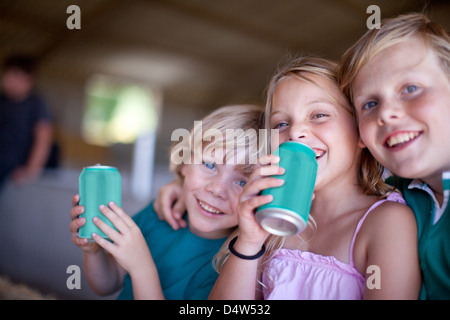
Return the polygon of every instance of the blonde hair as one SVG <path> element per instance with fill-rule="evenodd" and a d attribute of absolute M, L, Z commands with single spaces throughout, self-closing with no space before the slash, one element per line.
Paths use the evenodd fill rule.
<path fill-rule="evenodd" d="M 269 119 L 272 108 L 272 98 L 277 85 L 283 79 L 287 77 L 292 77 L 320 87 L 313 79 L 316 76 L 326 79 L 340 92 L 337 79 L 337 64 L 331 61 L 322 58 L 314 57 L 302 57 L 293 59 L 279 69 L 272 78 L 267 89 L 267 95 L 265 115 L 265 127 L 270 134 Z M 385 197 L 394 189 L 382 180 L 383 166 L 377 161 L 373 157 L 366 147 L 361 155 L 361 166 L 358 177 L 358 182 L 364 193 L 371 195 L 376 195 L 381 197 Z M 266 252 L 259 267 L 263 270 L 265 266 L 282 246 L 284 245 L 285 237 L 271 235 L 265 240 Z M 214 266 L 216 271 L 220 272 L 230 253 L 228 249 L 228 245 L 232 238 L 239 234 L 239 230 L 236 230 L 227 240 L 214 258 Z M 323 88 L 319 88 L 339 105 L 355 117 L 355 115 L 345 96 L 339 97 L 335 97 Z M 314 221 L 311 216 L 308 221 L 308 226 L 315 230 L 316 226 Z M 304 239 L 300 237 L 298 238 L 306 243 L 309 239 Z M 268 146 L 271 143 L 267 142 Z"/>
<path fill-rule="evenodd" d="M 172 156 L 188 151 L 193 153 L 202 153 L 205 148 L 210 148 L 210 150 L 227 150 L 223 154 L 227 161 L 233 155 L 237 168 L 245 174 L 251 174 L 255 163 L 245 160 L 247 156 L 249 160 L 253 157 L 257 157 L 260 151 L 260 145 L 258 141 L 258 131 L 262 125 L 262 118 L 263 110 L 261 106 L 246 104 L 240 105 L 232 105 L 220 107 L 202 119 L 200 126 L 193 126 L 189 133 L 189 139 L 173 143 L 170 150 L 170 170 L 178 175 L 183 180 L 181 169 L 185 163 L 175 163 Z M 195 148 L 195 137 L 200 137 L 202 144 L 199 148 Z M 227 135 L 228 129 L 234 134 L 230 139 Z M 249 134 L 254 132 L 255 134 Z M 200 154 L 200 160 L 202 155 Z"/>
<path fill-rule="evenodd" d="M 273 94 L 279 82 L 286 77 L 292 77 L 317 86 L 319 85 L 313 81 L 313 77 L 317 76 L 328 80 L 332 86 L 336 87 L 337 91 L 340 91 L 338 83 L 337 72 L 337 64 L 326 59 L 315 57 L 303 57 L 294 59 L 283 67 L 273 76 L 268 88 L 265 114 L 265 127 L 269 128 L 269 119 L 272 108 L 272 100 Z M 358 176 L 358 182 L 364 193 L 371 195 L 375 195 L 385 197 L 393 189 L 383 181 L 382 176 L 384 168 L 371 154 L 365 147 L 362 153 L 360 170 Z M 354 110 L 350 105 L 347 98 L 343 95 L 340 97 L 335 97 L 323 88 L 320 88 L 340 106 L 350 113 L 355 118 L 355 126 L 357 126 L 356 119 L 356 115 Z"/>
<path fill-rule="evenodd" d="M 352 93 L 351 86 L 361 68 L 369 62 L 371 58 L 384 49 L 389 48 L 399 43 L 407 41 L 413 37 L 421 37 L 425 43 L 436 55 L 445 73 L 450 77 L 450 37 L 446 30 L 438 24 L 433 22 L 425 15 L 421 13 L 411 13 L 383 20 L 380 29 L 372 29 L 366 32 L 351 48 L 346 51 L 341 60 L 338 75 L 340 87 L 349 100 L 352 101 Z"/>

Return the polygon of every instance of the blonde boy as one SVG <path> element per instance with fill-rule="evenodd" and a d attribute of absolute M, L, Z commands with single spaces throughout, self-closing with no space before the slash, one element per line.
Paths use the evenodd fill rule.
<path fill-rule="evenodd" d="M 201 163 L 177 163 L 172 166 L 182 180 L 181 198 L 186 205 L 187 216 L 186 221 L 187 227 L 179 230 L 173 230 L 164 221 L 160 221 L 154 211 L 153 201 L 131 219 L 122 209 L 111 202 L 108 207 L 101 206 L 100 211 L 117 227 L 118 233 L 97 219 L 93 221 L 113 242 L 108 241 L 93 234 L 94 243 L 88 243 L 86 239 L 79 238 L 77 230 L 87 221 L 79 216 L 85 209 L 78 205 L 79 195 L 74 196 L 72 203 L 70 230 L 72 234 L 72 241 L 83 250 L 85 274 L 92 290 L 100 295 L 106 295 L 122 289 L 118 299 L 206 299 L 217 277 L 212 265 L 213 256 L 220 248 L 225 240 L 236 228 L 238 223 L 237 206 L 239 196 L 254 166 L 246 162 L 234 162 L 241 157 L 249 157 L 248 152 L 255 152 L 256 141 L 247 138 L 244 130 L 257 130 L 262 112 L 261 107 L 250 105 L 223 106 L 202 119 L 202 132 L 197 132 L 204 139 L 197 150 L 191 150 L 192 143 L 187 141 L 187 149 L 182 148 L 180 143 L 175 144 L 171 151 L 172 156 L 180 151 L 203 153 Z M 243 132 L 233 138 L 233 144 L 236 148 L 226 148 L 229 141 L 218 139 L 209 139 L 208 132 L 216 133 L 215 137 L 224 136 L 227 130 Z M 224 148 L 229 150 L 230 160 L 225 163 L 217 163 L 215 153 Z"/>
<path fill-rule="evenodd" d="M 346 52 L 342 60 L 339 75 L 341 87 L 350 99 L 357 115 L 361 138 L 376 159 L 397 177 L 391 180 L 401 189 L 409 206 L 414 210 L 418 226 L 419 238 L 418 247 L 423 279 L 420 299 L 450 299 L 450 208 L 448 204 L 450 184 L 450 37 L 443 27 L 430 21 L 424 14 L 412 13 L 383 21 L 380 29 L 369 30 L 355 45 Z"/>

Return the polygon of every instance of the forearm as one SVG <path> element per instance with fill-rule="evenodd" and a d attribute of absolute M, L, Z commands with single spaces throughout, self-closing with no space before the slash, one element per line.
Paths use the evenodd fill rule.
<path fill-rule="evenodd" d="M 153 262 L 149 265 L 140 267 L 139 269 L 134 272 L 130 273 L 131 281 L 132 279 L 133 294 L 135 300 L 165 300 L 164 294 L 163 294 L 160 282 L 159 277 L 155 264 Z"/>
<path fill-rule="evenodd" d="M 125 276 L 125 272 L 115 261 L 113 257 L 101 249 L 93 253 L 83 253 L 83 261 L 85 276 L 90 287 L 97 295 L 103 296 L 111 294 L 117 291 L 123 285 L 123 277 Z"/>
<path fill-rule="evenodd" d="M 258 271 L 259 259 L 255 260 L 248 260 L 242 259 L 230 253 L 230 254 L 209 296 L 209 299 L 226 300 L 226 299 L 253 300 L 257 297 L 255 294 L 258 283 L 259 272 Z M 241 254 L 249 256 L 253 256 L 261 250 L 261 246 L 251 246 L 241 243 L 238 238 L 234 245 L 234 249 Z"/>

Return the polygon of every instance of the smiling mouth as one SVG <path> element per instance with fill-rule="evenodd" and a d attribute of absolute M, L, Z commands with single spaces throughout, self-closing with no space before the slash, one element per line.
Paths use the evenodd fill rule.
<path fill-rule="evenodd" d="M 393 135 L 388 138 L 385 143 L 389 148 L 392 148 L 403 145 L 416 139 L 421 133 L 416 131 L 411 131 L 409 132 L 404 132 Z"/>
<path fill-rule="evenodd" d="M 200 207 L 207 212 L 213 214 L 219 215 L 223 215 L 225 213 L 218 209 L 198 199 L 197 198 Z"/>
<path fill-rule="evenodd" d="M 324 150 L 318 149 L 313 149 L 315 153 L 316 159 L 317 160 L 321 158 L 326 152 Z"/>

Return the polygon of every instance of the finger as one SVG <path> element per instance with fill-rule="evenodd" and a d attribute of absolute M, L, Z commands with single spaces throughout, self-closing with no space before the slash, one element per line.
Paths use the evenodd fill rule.
<path fill-rule="evenodd" d="M 284 180 L 282 179 L 271 177 L 265 177 L 267 178 L 262 178 L 254 181 L 250 183 L 247 183 L 243 191 L 240 196 L 240 201 L 244 201 L 251 197 L 253 197 L 257 195 L 262 191 L 269 188 L 273 188 L 281 186 L 284 184 Z"/>
<path fill-rule="evenodd" d="M 184 213 L 186 210 L 185 205 L 185 201 L 184 203 L 183 199 L 178 199 L 175 203 L 173 207 L 165 213 L 165 215 L 166 219 L 171 226 L 176 230 L 180 228 L 184 228 L 188 225 L 187 224 L 183 217 Z"/>
<path fill-rule="evenodd" d="M 161 206 L 161 213 L 162 217 L 161 220 L 166 220 L 166 221 L 174 230 L 178 230 L 180 227 L 179 220 L 181 219 L 181 215 L 178 208 L 180 207 L 180 200 L 177 201 L 173 207 L 172 206 L 173 201 L 177 198 L 176 196 L 168 197 L 162 195 L 161 203 L 163 203 L 166 205 Z M 184 202 L 182 202 L 181 205 L 184 205 Z"/>
<path fill-rule="evenodd" d="M 74 206 L 70 211 L 70 216 L 72 220 L 77 219 L 83 212 L 84 214 L 84 206 Z"/>
<path fill-rule="evenodd" d="M 187 227 L 187 224 L 186 220 L 182 217 L 184 216 L 178 212 L 174 212 L 173 215 L 174 220 L 178 227 L 178 229 Z"/>
<path fill-rule="evenodd" d="M 74 236 L 73 234 L 72 240 L 75 245 L 80 246 L 85 246 L 89 244 L 89 242 L 87 238 L 83 238 L 77 237 L 79 236 L 75 234 Z"/>
<path fill-rule="evenodd" d="M 75 219 L 70 222 L 69 227 L 70 232 L 78 232 L 78 229 L 86 223 L 86 219 L 83 217 L 81 218 Z"/>
<path fill-rule="evenodd" d="M 260 176 L 280 175 L 281 175 L 285 173 L 285 169 L 277 165 L 266 165 L 268 166 L 263 166 L 258 168 L 257 170 L 258 170 Z"/>
<path fill-rule="evenodd" d="M 176 219 L 178 220 L 182 219 L 184 212 L 185 214 L 186 208 L 185 203 L 183 199 L 179 199 L 175 204 L 173 207 L 173 211 Z"/>
<path fill-rule="evenodd" d="M 174 213 L 170 212 L 165 212 L 165 218 L 164 218 L 169 225 L 175 230 L 177 230 L 181 227 L 180 226 L 177 219 L 175 218 Z"/>
<path fill-rule="evenodd" d="M 106 236 L 114 242 L 119 242 L 120 240 L 120 233 L 115 230 L 104 222 L 99 218 L 98 217 L 94 217 L 93 220 L 94 224 L 102 231 L 103 231 Z"/>
<path fill-rule="evenodd" d="M 273 200 L 273 196 L 271 195 L 261 195 L 263 196 L 259 196 L 253 197 L 241 203 L 240 206 L 239 214 L 244 217 L 253 219 L 254 217 L 254 211 L 259 207 L 265 204 L 269 203 Z"/>
<path fill-rule="evenodd" d="M 80 203 L 79 202 L 80 197 L 79 199 L 79 194 L 77 194 L 73 196 L 72 199 L 72 207 L 76 206 Z"/>
<path fill-rule="evenodd" d="M 114 254 L 116 246 L 115 244 L 103 238 L 96 233 L 93 233 L 92 236 L 93 240 L 101 247 L 105 249 L 107 251 L 112 254 Z"/>
<path fill-rule="evenodd" d="M 247 185 L 252 182 L 266 177 L 276 175 L 280 175 L 285 173 L 285 169 L 281 167 L 272 165 L 266 165 L 268 166 L 260 167 L 256 168 L 252 173 L 249 178 L 246 184 Z"/>
<path fill-rule="evenodd" d="M 131 227 L 135 225 L 135 224 L 131 217 L 119 206 L 115 203 L 111 201 L 109 204 L 110 209 L 112 209 L 124 222 L 128 227 Z"/>
<path fill-rule="evenodd" d="M 269 154 L 263 156 L 258 159 L 258 166 L 271 164 L 273 165 L 278 164 L 280 161 L 280 157 L 273 154 Z"/>
<path fill-rule="evenodd" d="M 117 230 L 121 233 L 125 232 L 128 227 L 128 226 L 120 216 L 114 211 L 108 207 L 104 205 L 100 205 L 99 208 L 100 212 L 109 220 L 111 221 L 111 222 Z"/>
<path fill-rule="evenodd" d="M 179 219 L 181 220 L 178 220 L 178 223 L 181 228 L 186 228 L 187 226 L 187 221 L 183 219 Z"/>
<path fill-rule="evenodd" d="M 175 180 L 168 184 L 161 187 L 159 191 L 157 200 L 155 202 L 155 209 L 160 219 L 160 220 L 164 220 L 169 214 L 172 215 L 172 207 L 174 203 L 180 196 L 180 190 L 181 186 L 177 180 Z"/>

